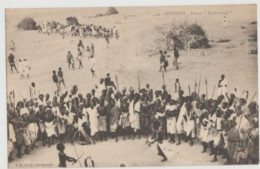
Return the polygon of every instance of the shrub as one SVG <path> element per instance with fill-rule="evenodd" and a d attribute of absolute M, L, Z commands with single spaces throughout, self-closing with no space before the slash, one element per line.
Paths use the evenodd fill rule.
<path fill-rule="evenodd" d="M 187 27 L 189 33 L 192 35 L 203 36 L 204 38 L 205 34 L 205 33 L 201 26 L 200 26 L 197 24 L 193 24 L 189 26 L 188 25 L 188 29 Z"/>
<path fill-rule="evenodd" d="M 112 15 L 120 13 L 115 9 L 117 8 L 111 7 L 109 7 L 106 13 L 106 15 Z"/>
<path fill-rule="evenodd" d="M 75 17 L 67 17 L 66 20 L 67 21 L 67 25 L 79 25 L 78 19 Z"/>
<path fill-rule="evenodd" d="M 26 30 L 37 30 L 37 26 L 35 21 L 31 18 L 29 17 L 24 18 L 22 21 L 19 22 L 17 26 L 19 28 L 17 29 Z"/>
<path fill-rule="evenodd" d="M 209 41 L 206 36 L 205 32 L 201 26 L 197 24 L 193 24 L 183 23 L 178 25 L 173 24 L 169 26 L 170 25 L 164 25 L 157 27 L 156 28 L 159 34 L 159 38 L 155 40 L 160 44 L 164 44 L 167 50 L 173 49 L 175 45 L 179 49 L 187 50 L 189 47 L 194 49 L 201 48 L 210 48 Z"/>

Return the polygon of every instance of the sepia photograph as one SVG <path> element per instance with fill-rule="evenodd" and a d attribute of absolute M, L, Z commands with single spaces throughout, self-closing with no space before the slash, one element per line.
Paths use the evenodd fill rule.
<path fill-rule="evenodd" d="M 257 4 L 233 4 L 231 5 L 145 6 L 120 7 L 116 6 L 98 7 L 42 8 L 5 8 L 6 83 L 7 129 L 7 152 L 9 169 L 32 168 L 50 168 L 125 167 L 202 166 L 245 165 L 259 165 L 259 122 L 258 91 L 258 59 Z"/>

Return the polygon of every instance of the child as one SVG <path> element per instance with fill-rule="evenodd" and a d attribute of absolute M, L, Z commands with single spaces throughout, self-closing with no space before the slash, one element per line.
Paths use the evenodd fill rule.
<path fill-rule="evenodd" d="M 77 162 L 77 160 L 71 157 L 67 156 L 64 152 L 65 147 L 63 143 L 61 143 L 57 144 L 57 147 L 56 147 L 59 152 L 59 167 L 60 167 L 66 168 L 66 166 L 67 168 L 66 161 L 73 162 L 73 163 Z"/>

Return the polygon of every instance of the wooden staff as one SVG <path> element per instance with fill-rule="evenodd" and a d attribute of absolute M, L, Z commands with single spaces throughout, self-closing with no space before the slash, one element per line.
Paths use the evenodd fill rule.
<path fill-rule="evenodd" d="M 196 91 L 197 85 L 196 78 L 196 74 L 195 76 L 194 89 L 194 94 Z"/>
<path fill-rule="evenodd" d="M 189 93 L 189 97 L 191 95 L 190 90 L 190 85 L 188 85 Z"/>
<path fill-rule="evenodd" d="M 140 93 L 140 82 L 139 71 L 138 73 L 138 89 Z"/>
<path fill-rule="evenodd" d="M 207 77 L 205 77 L 206 90 L 206 99 L 208 99 L 208 88 Z"/>
<path fill-rule="evenodd" d="M 164 72 L 162 70 L 162 75 L 163 85 L 165 85 L 164 76 Z"/>
<path fill-rule="evenodd" d="M 212 96 L 212 100 L 214 98 L 214 94 L 216 85 L 214 85 Z"/>
<path fill-rule="evenodd" d="M 201 78 L 201 73 L 199 79 L 198 92 L 198 96 L 200 94 L 200 90 Z"/>
<path fill-rule="evenodd" d="M 120 91 L 119 88 L 117 76 L 116 74 L 115 76 L 117 88 L 117 91 Z"/>

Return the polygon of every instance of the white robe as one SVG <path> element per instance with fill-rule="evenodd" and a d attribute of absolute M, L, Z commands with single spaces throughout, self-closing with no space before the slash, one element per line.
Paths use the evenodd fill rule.
<path fill-rule="evenodd" d="M 171 118 L 167 118 L 167 132 L 171 134 L 175 134 L 177 131 L 177 124 L 176 117 L 169 117 Z M 177 105 L 167 105 L 165 111 L 166 112 L 167 110 L 172 111 L 176 110 L 178 108 Z"/>
<path fill-rule="evenodd" d="M 45 128 L 47 136 L 47 137 L 56 136 L 57 136 L 57 134 L 55 130 L 55 124 L 52 120 L 51 122 L 45 122 Z"/>
<path fill-rule="evenodd" d="M 98 115 L 97 108 L 95 107 L 92 109 L 90 106 L 88 109 L 87 107 L 87 111 L 89 116 L 90 127 L 91 131 L 91 136 L 94 136 L 97 131 L 98 133 Z"/>
<path fill-rule="evenodd" d="M 133 127 L 135 131 L 139 129 L 140 129 L 140 121 L 139 114 L 141 110 L 141 105 L 140 101 L 139 101 L 135 103 L 134 108 L 134 112 L 133 117 L 134 119 L 131 125 L 132 129 Z"/>
<path fill-rule="evenodd" d="M 186 103 L 184 103 L 181 108 L 180 111 L 179 116 L 177 122 L 177 130 L 178 134 L 180 134 L 184 132 L 185 130 L 186 132 L 186 122 L 183 117 L 184 116 L 186 111 L 186 106 L 185 108 Z"/>

